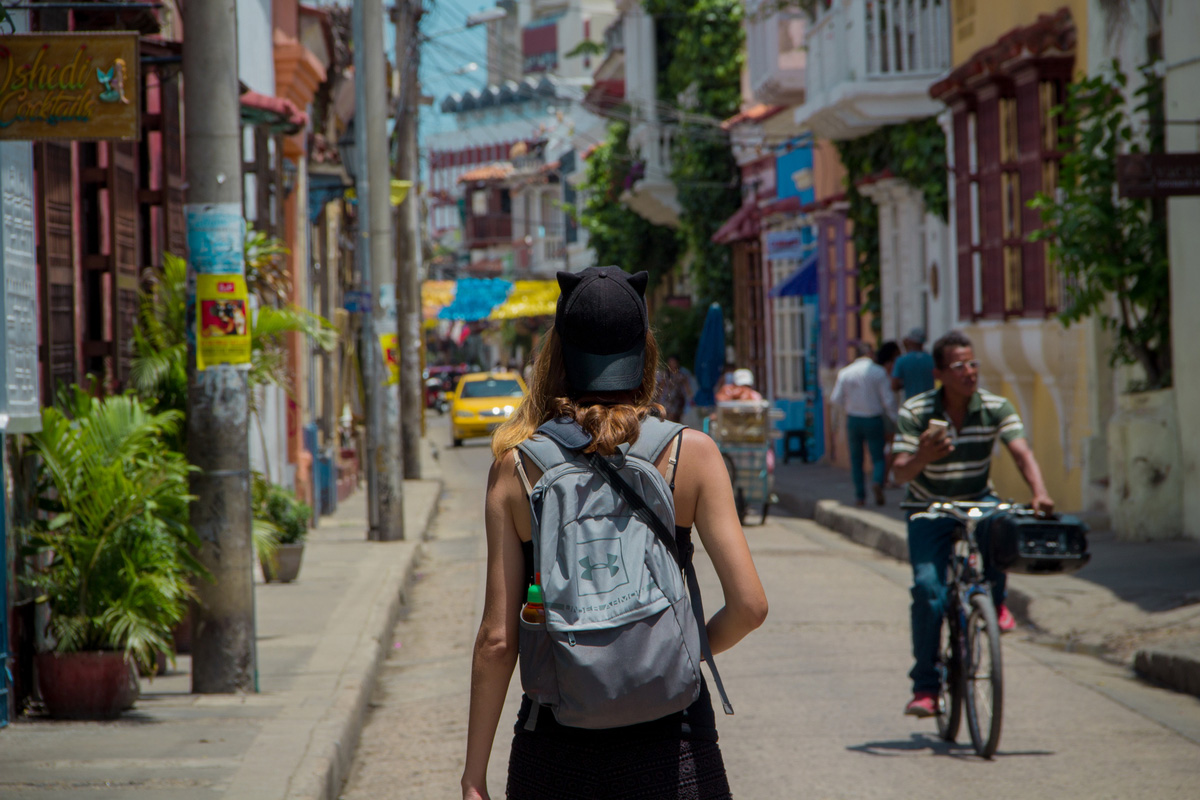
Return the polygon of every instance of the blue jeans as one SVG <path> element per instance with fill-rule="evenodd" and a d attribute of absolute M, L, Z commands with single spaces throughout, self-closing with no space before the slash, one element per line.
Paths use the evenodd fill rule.
<path fill-rule="evenodd" d="M 885 436 L 884 418 L 882 416 L 864 417 L 850 415 L 847 419 L 847 430 L 852 479 L 854 483 L 855 495 L 858 500 L 866 500 L 866 490 L 864 479 L 863 446 L 866 445 L 872 462 L 872 477 L 874 485 L 882 485 L 885 479 L 886 463 L 884 454 Z"/>
<path fill-rule="evenodd" d="M 947 597 L 947 570 L 951 558 L 954 532 L 960 523 L 952 518 L 929 518 L 914 516 L 908 521 L 908 546 L 913 575 L 911 619 L 914 666 L 909 674 L 914 692 L 939 690 L 939 677 L 936 666 L 941 628 Z M 989 533 L 991 517 L 987 516 L 976 525 L 976 539 L 984 556 L 984 577 L 991 583 L 993 600 L 998 608 L 1006 596 L 1006 574 L 990 565 Z"/>

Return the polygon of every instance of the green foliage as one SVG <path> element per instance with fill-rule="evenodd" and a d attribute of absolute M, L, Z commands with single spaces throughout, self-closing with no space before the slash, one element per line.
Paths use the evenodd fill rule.
<path fill-rule="evenodd" d="M 703 325 L 707 312 L 707 306 L 695 305 L 689 308 L 680 308 L 672 306 L 662 306 L 656 310 L 652 322 L 661 358 L 664 363 L 669 356 L 674 355 L 679 357 L 681 366 L 692 369 Z"/>
<path fill-rule="evenodd" d="M 1115 190 L 1118 154 L 1162 151 L 1162 81 L 1145 69 L 1146 85 L 1134 93 L 1138 103 L 1134 112 L 1150 122 L 1145 139 L 1140 138 L 1127 111 L 1127 78 L 1115 60 L 1109 73 L 1085 78 L 1071 84 L 1061 113 L 1060 148 L 1065 152 L 1060 165 L 1060 196 L 1039 193 L 1029 206 L 1040 211 L 1043 227 L 1029 238 L 1048 242 L 1049 258 L 1066 278 L 1066 303 L 1059 317 L 1067 325 L 1093 316 L 1116 335 L 1112 364 L 1140 364 L 1146 375 L 1145 389 L 1171 386 L 1170 294 L 1165 213 L 1150 200 L 1120 197 Z"/>
<path fill-rule="evenodd" d="M 29 437 L 43 464 L 36 487 L 36 501 L 43 514 L 24 531 L 30 554 L 45 554 L 24 578 L 50 607 L 50 629 L 59 652 L 118 649 L 149 671 L 159 653 L 172 651 L 171 631 L 186 613 L 193 576 L 208 576 L 191 551 L 200 544 L 189 523 L 188 475 L 191 469 L 181 454 L 162 447 L 182 421 L 180 412 L 168 410 L 156 414 L 132 394 L 95 399 L 76 386 L 62 393 L 63 408 L 43 408 L 42 431 Z"/>
<path fill-rule="evenodd" d="M 935 117 L 881 128 L 858 139 L 836 142 L 840 158 L 847 171 L 848 216 L 854 226 L 852 239 L 858 261 L 858 286 L 868 293 L 862 310 L 873 313 L 873 328 L 878 334 L 882 325 L 881 311 L 878 212 L 875 203 L 860 192 L 857 186 L 862 180 L 885 173 L 905 181 L 922 192 L 927 210 L 946 220 L 948 212 L 948 175 L 944 134 Z"/>
<path fill-rule="evenodd" d="M 606 139 L 588 156 L 582 192 L 585 200 L 580 208 L 568 208 L 589 233 L 589 245 L 596 255 L 597 263 L 618 265 L 630 272 L 645 270 L 650 271 L 650 283 L 653 287 L 661 277 L 674 266 L 680 252 L 674 231 L 650 222 L 619 202 L 632 162 L 628 141 L 629 125 L 623 122 L 612 122 L 609 127 Z"/>
<path fill-rule="evenodd" d="M 291 279 L 286 258 L 290 251 L 277 237 L 272 237 L 250 225 L 247 229 L 244 244 L 247 289 L 249 293 L 255 295 L 264 305 L 274 301 L 286 300 L 291 294 Z"/>
<path fill-rule="evenodd" d="M 679 123 L 672 144 L 672 176 L 681 210 L 679 235 L 684 249 L 691 254 L 691 276 L 701 308 L 726 299 L 732 294 L 732 269 L 729 247 L 711 242 L 712 235 L 740 206 L 739 172 L 726 137 L 715 123 L 736 114 L 741 102 L 741 72 L 744 62 L 743 5 L 736 0 L 646 0 L 646 10 L 656 18 L 659 69 L 658 94 L 663 121 Z"/>
<path fill-rule="evenodd" d="M 595 42 L 588 39 L 582 39 L 573 49 L 563 55 L 567 58 L 582 56 L 603 56 L 605 53 L 605 46 L 603 42 Z"/>
<path fill-rule="evenodd" d="M 139 298 L 138 323 L 134 329 L 134 356 L 131 363 L 130 383 L 140 396 L 157 410 L 185 411 L 188 387 L 186 365 L 187 350 L 186 333 L 186 261 L 169 253 L 164 253 L 161 272 L 149 274 Z M 177 441 L 175 449 L 182 449 L 181 443 Z M 182 435 L 182 425 L 180 430 L 176 438 Z"/>
<path fill-rule="evenodd" d="M 701 308 L 713 300 L 726 300 L 733 292 L 729 247 L 712 243 L 710 238 L 740 204 L 737 169 L 726 137 L 716 123 L 736 113 L 741 101 L 740 76 L 744 60 L 741 4 L 735 0 L 647 0 L 646 11 L 655 17 L 658 46 L 658 117 L 664 124 L 677 126 L 672 146 L 672 175 L 681 209 L 679 232 L 650 223 L 618 201 L 630 181 L 636 155 L 629 152 L 627 122 L 612 123 L 606 141 L 589 156 L 583 191 L 587 194 L 583 206 L 574 212 L 588 233 L 599 263 L 617 263 L 628 269 L 647 269 L 653 286 L 676 265 L 682 252 L 690 252 L 691 276 Z"/>
<path fill-rule="evenodd" d="M 255 473 L 252 483 L 252 506 L 255 519 L 263 524 L 266 529 L 271 531 L 278 544 L 290 544 L 303 542 L 307 536 L 309 521 L 312 515 L 312 508 L 298 499 L 295 494 L 286 488 L 269 482 L 262 475 Z"/>

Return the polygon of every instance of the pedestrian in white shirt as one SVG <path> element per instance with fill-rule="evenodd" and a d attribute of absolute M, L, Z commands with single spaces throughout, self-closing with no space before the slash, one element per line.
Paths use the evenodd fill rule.
<path fill-rule="evenodd" d="M 852 476 L 857 506 L 865 505 L 866 493 L 863 458 L 863 446 L 867 447 L 872 463 L 873 493 L 877 505 L 885 505 L 884 484 L 886 473 L 886 460 L 884 452 L 887 418 L 894 424 L 897 416 L 896 400 L 887 371 L 872 359 L 872 346 L 860 341 L 856 345 L 857 359 L 839 371 L 830 401 L 845 413 Z"/>

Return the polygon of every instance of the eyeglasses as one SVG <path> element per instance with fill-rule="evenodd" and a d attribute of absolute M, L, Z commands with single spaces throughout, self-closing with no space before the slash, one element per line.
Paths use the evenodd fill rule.
<path fill-rule="evenodd" d="M 956 372 L 960 372 L 967 369 L 978 371 L 981 363 L 977 360 L 968 360 L 966 361 L 959 361 L 951 363 L 947 367 L 948 370 Z"/>

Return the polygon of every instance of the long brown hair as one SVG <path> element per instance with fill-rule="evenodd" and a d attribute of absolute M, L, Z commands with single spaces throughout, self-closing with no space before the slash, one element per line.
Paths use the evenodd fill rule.
<path fill-rule="evenodd" d="M 663 407 L 654 401 L 657 391 L 658 347 L 652 332 L 647 330 L 644 356 L 643 379 L 640 386 L 628 392 L 621 392 L 588 394 L 584 397 L 573 396 L 568 384 L 560 336 L 553 327 L 542 338 L 534 359 L 532 379 L 527 395 L 509 419 L 496 430 L 492 439 L 493 454 L 498 459 L 505 453 L 534 435 L 538 427 L 547 421 L 565 416 L 576 420 L 594 439 L 585 451 L 611 455 L 621 443 L 634 443 L 639 435 L 641 422 L 651 413 L 663 415 Z"/>

